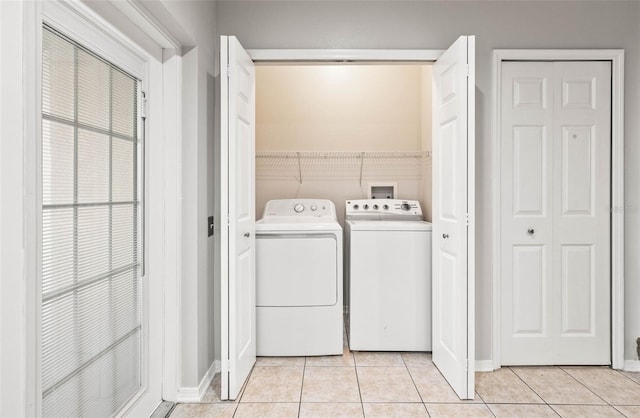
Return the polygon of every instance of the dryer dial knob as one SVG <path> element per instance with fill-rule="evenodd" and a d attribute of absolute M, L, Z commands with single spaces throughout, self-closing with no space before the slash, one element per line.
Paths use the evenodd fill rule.
<path fill-rule="evenodd" d="M 402 203 L 401 205 L 401 209 L 405 211 L 409 211 L 411 209 L 411 205 L 408 203 Z"/>
<path fill-rule="evenodd" d="M 310 209 L 312 210 L 310 211 L 315 211 L 319 208 L 315 205 L 311 205 Z"/>
<path fill-rule="evenodd" d="M 358 210 L 359 209 L 359 205 L 358 204 L 354 204 L 353 207 L 354 210 Z"/>
<path fill-rule="evenodd" d="M 369 205 L 368 204 L 364 204 L 363 207 L 363 209 L 368 210 L 369 209 Z"/>
<path fill-rule="evenodd" d="M 390 207 L 386 204 L 384 204 L 383 207 L 384 210 L 388 210 L 389 208 Z"/>
<path fill-rule="evenodd" d="M 294 206 L 294 210 L 296 213 L 300 213 L 304 211 L 305 208 L 303 204 L 299 203 Z"/>
<path fill-rule="evenodd" d="M 378 210 L 379 208 L 380 207 L 376 204 L 374 204 L 373 207 L 374 210 Z"/>

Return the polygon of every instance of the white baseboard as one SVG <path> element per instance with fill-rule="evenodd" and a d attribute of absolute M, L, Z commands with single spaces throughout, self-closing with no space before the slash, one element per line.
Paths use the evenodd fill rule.
<path fill-rule="evenodd" d="M 624 367 L 624 371 L 639 372 L 640 372 L 640 360 L 625 360 Z"/>
<path fill-rule="evenodd" d="M 475 363 L 475 371 L 478 372 L 491 372 L 495 370 L 493 366 L 493 360 L 476 360 Z"/>
<path fill-rule="evenodd" d="M 198 387 L 184 387 L 178 389 L 176 400 L 177 403 L 197 403 L 201 402 L 216 373 L 221 370 L 221 364 L 220 360 L 215 360 L 202 378 Z"/>

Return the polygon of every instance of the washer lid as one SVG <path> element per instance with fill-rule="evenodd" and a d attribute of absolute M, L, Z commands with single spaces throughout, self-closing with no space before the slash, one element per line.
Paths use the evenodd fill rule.
<path fill-rule="evenodd" d="M 346 221 L 349 225 L 351 231 L 430 231 L 432 230 L 432 223 L 424 221 L 392 221 L 356 220 L 358 221 L 351 220 Z"/>

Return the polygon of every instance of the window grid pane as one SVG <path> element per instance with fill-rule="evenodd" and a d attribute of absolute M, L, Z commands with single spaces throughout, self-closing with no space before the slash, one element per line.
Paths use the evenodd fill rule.
<path fill-rule="evenodd" d="M 138 230 L 141 215 L 138 188 L 138 80 L 45 25 L 43 29 L 42 116 L 42 186 L 43 190 L 42 229 L 42 391 L 44 416 L 112 416 L 141 388 L 141 351 L 142 339 L 140 286 L 140 242 Z"/>

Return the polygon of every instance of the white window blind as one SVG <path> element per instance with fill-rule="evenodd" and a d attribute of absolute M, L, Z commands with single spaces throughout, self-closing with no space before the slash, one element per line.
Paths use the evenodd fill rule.
<path fill-rule="evenodd" d="M 139 81 L 46 25 L 43 29 L 42 93 L 42 411 L 44 416 L 112 416 L 141 388 L 141 346 L 142 340 L 140 264 L 141 247 L 139 233 L 141 218 L 138 184 L 138 115 Z"/>

